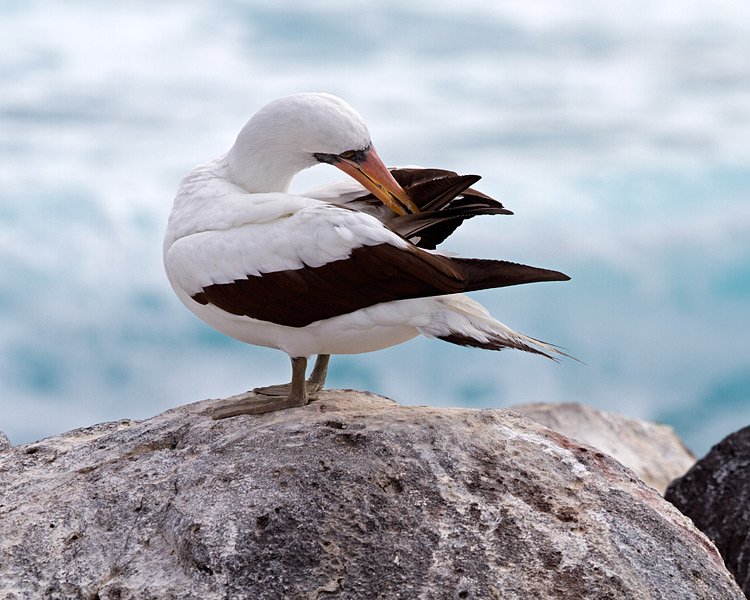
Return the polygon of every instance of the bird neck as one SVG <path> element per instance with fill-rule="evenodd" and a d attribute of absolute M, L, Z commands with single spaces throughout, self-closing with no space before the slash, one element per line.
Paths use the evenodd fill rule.
<path fill-rule="evenodd" d="M 302 170 L 312 166 L 317 162 L 311 153 L 301 151 L 288 137 L 269 135 L 268 131 L 254 131 L 252 120 L 242 132 L 227 156 L 227 171 L 231 181 L 251 193 L 287 192 L 294 176 Z"/>
<path fill-rule="evenodd" d="M 293 177 L 301 169 L 291 168 L 285 168 L 277 162 L 266 160 L 261 156 L 253 156 L 254 160 L 250 160 L 251 157 L 243 156 L 241 160 L 237 160 L 230 151 L 227 164 L 229 178 L 231 182 L 243 188 L 250 193 L 287 192 Z"/>

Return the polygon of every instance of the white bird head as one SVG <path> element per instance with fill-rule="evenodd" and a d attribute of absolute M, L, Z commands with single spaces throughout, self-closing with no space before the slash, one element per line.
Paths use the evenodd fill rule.
<path fill-rule="evenodd" d="M 321 162 L 332 164 L 357 180 L 399 214 L 419 211 L 383 164 L 371 143 L 369 131 L 362 117 L 348 104 L 340 98 L 324 93 L 301 93 L 280 98 L 265 105 L 244 126 L 228 155 L 228 169 L 232 181 L 251 192 L 286 192 L 295 173 Z"/>

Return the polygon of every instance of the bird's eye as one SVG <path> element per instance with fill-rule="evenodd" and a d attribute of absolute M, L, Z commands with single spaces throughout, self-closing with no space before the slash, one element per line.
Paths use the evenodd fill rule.
<path fill-rule="evenodd" d="M 370 145 L 362 149 L 345 151 L 337 155 L 338 160 L 344 160 L 358 163 L 359 164 L 367 160 L 367 157 L 370 150 Z"/>

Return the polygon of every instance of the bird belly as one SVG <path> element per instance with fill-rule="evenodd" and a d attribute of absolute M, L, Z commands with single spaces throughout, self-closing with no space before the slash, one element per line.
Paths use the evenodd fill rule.
<path fill-rule="evenodd" d="M 213 328 L 230 337 L 249 344 L 279 349 L 294 357 L 309 356 L 316 354 L 355 354 L 376 351 L 405 342 L 419 335 L 419 331 L 411 321 L 417 307 L 412 305 L 417 301 L 409 300 L 383 303 L 327 319 L 320 320 L 303 327 L 291 327 L 229 313 L 211 304 L 201 305 L 184 293 L 177 293 L 185 305 L 198 317 Z"/>

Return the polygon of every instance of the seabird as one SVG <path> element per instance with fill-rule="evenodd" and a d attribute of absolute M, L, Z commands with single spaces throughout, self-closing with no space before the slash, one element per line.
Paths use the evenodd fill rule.
<path fill-rule="evenodd" d="M 168 222 L 163 249 L 164 267 L 178 298 L 200 319 L 228 336 L 250 344 L 283 350 L 292 360 L 292 381 L 288 384 L 254 389 L 234 404 L 215 409 L 213 418 L 266 412 L 304 405 L 324 386 L 329 355 L 371 352 L 405 342 L 420 334 L 457 344 L 495 350 L 514 348 L 547 356 L 561 352 L 554 347 L 516 332 L 494 319 L 485 308 L 462 293 L 471 291 L 534 282 L 570 279 L 560 272 L 496 260 L 451 257 L 434 250 L 464 219 L 480 214 L 512 214 L 500 203 L 470 187 L 480 177 L 433 169 L 410 168 L 389 170 L 379 158 L 363 118 L 342 99 L 323 93 L 303 93 L 276 99 L 259 110 L 243 127 L 229 152 L 190 171 L 180 184 Z M 320 163 L 332 164 L 352 178 L 298 195 L 288 193 L 291 180 L 299 172 Z M 305 379 L 309 356 L 318 355 L 310 379 Z"/>

